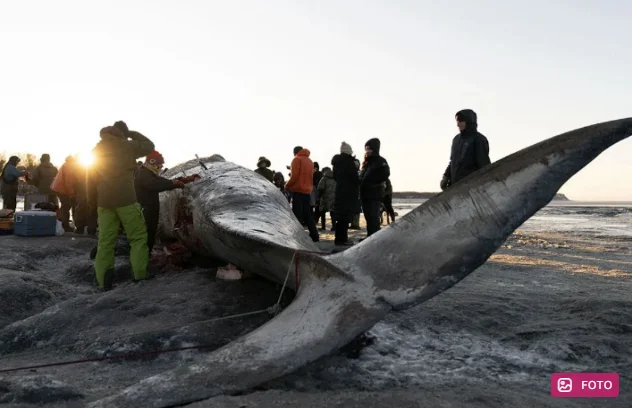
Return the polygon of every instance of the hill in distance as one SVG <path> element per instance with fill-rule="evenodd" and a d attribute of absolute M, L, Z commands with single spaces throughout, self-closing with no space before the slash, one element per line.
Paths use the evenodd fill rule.
<path fill-rule="evenodd" d="M 437 192 L 415 192 L 406 191 L 402 192 L 393 192 L 393 199 L 429 199 L 440 193 Z M 558 193 L 554 198 L 554 200 L 570 201 L 564 194 Z"/>

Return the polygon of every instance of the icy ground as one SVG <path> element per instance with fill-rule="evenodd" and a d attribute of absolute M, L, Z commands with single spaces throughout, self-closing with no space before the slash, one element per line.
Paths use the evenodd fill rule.
<path fill-rule="evenodd" d="M 267 383 L 247 395 L 221 397 L 190 405 L 198 407 L 287 407 L 291 406 L 426 407 L 628 407 L 632 406 L 632 237 L 588 229 L 566 230 L 551 218 L 546 231 L 527 224 L 479 270 L 453 288 L 414 309 L 392 314 L 371 331 L 378 339 L 355 360 L 339 354 L 325 358 L 281 379 Z M 0 237 L 0 369 L 97 356 L 203 344 L 212 350 L 250 331 L 271 317 L 265 314 L 245 318 L 185 326 L 216 317 L 266 308 L 275 302 L 279 287 L 258 278 L 232 282 L 215 281 L 215 265 L 205 265 L 183 271 L 167 270 L 151 281 L 131 284 L 125 258 L 117 260 L 118 286 L 108 294 L 94 290 L 88 253 L 95 241 L 85 238 L 66 236 L 57 238 Z M 15 407 L 51 406 L 78 407 L 116 392 L 144 378 L 186 362 L 197 350 L 116 361 L 92 363 L 0 374 L 0 405 Z M 550 373 L 560 371 L 615 371 L 621 375 L 621 395 L 615 400 L 551 399 L 549 392 Z M 623 211 L 602 213 L 594 219 L 630 215 Z"/>

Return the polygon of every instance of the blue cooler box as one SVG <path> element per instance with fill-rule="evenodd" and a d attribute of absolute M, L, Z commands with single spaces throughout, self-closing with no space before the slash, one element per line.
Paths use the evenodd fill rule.
<path fill-rule="evenodd" d="M 45 211 L 17 211 L 15 214 L 13 227 L 14 231 L 14 235 L 27 237 L 34 236 L 56 236 L 57 217 L 55 212 Z"/>

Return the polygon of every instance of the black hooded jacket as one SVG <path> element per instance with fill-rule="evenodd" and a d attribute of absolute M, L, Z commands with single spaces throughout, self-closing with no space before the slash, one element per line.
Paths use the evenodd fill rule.
<path fill-rule="evenodd" d="M 457 113 L 457 118 L 467 124 L 466 129 L 455 137 L 452 142 L 450 161 L 443 175 L 449 180 L 449 185 L 453 185 L 470 174 L 490 164 L 489 151 L 489 146 L 487 138 L 477 131 L 477 116 L 474 111 L 467 109 Z"/>
<path fill-rule="evenodd" d="M 351 155 L 342 153 L 332 158 L 333 174 L 336 183 L 334 203 L 332 211 L 339 220 L 348 219 L 349 222 L 351 216 L 359 212 L 357 208 L 358 206 L 359 182 L 358 174 L 354 159 Z"/>
<path fill-rule="evenodd" d="M 160 192 L 172 190 L 176 188 L 173 181 L 160 176 L 144 166 L 142 166 L 136 171 L 134 180 L 137 199 L 143 210 L 146 218 L 152 217 L 156 219 L 158 218 L 160 206 L 159 199 L 159 194 Z"/>
<path fill-rule="evenodd" d="M 373 152 L 372 155 L 366 158 L 366 162 L 360 174 L 360 195 L 363 200 L 370 200 L 381 201 L 385 192 L 385 182 L 390 178 L 390 168 L 386 160 L 378 154 L 381 144 L 378 138 L 368 140 L 365 145 L 370 147 Z"/>

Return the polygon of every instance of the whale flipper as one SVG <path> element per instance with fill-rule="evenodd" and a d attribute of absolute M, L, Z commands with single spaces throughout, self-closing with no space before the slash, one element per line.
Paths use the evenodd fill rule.
<path fill-rule="evenodd" d="M 226 393 L 231 393 L 249 389 L 269 380 L 291 372 L 349 343 L 357 334 L 357 327 L 362 326 L 368 329 L 385 316 L 391 308 L 386 304 L 377 301 L 367 293 L 361 298 L 357 290 L 347 290 L 347 286 L 358 286 L 344 275 L 328 266 L 325 261 L 314 256 L 305 255 L 303 263 L 307 269 L 330 269 L 329 273 L 319 278 L 307 273 L 293 302 L 276 317 L 249 334 L 213 352 L 197 356 L 192 363 L 148 378 L 126 389 L 121 394 L 95 402 L 89 407 L 169 407 L 198 401 Z"/>

